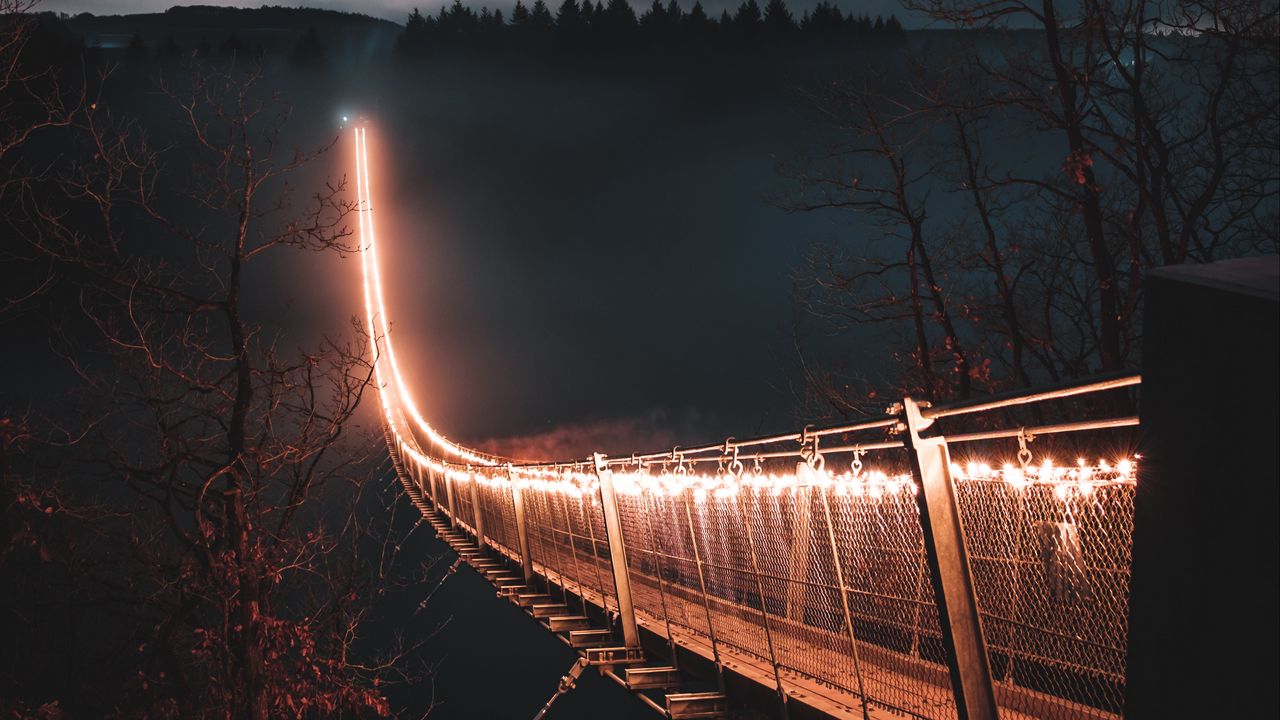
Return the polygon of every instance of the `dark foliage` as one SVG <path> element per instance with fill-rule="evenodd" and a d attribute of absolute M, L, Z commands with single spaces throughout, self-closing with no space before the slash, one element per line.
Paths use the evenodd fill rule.
<path fill-rule="evenodd" d="M 757 0 L 745 0 L 732 15 L 725 11 L 718 20 L 710 18 L 699 1 L 686 11 L 676 0 L 655 0 L 639 17 L 626 0 L 600 2 L 565 0 L 554 12 L 541 0 L 527 6 L 522 0 L 515 4 L 509 24 L 499 14 L 483 9 L 478 13 L 457 0 L 431 17 L 414 9 L 396 43 L 395 57 L 406 62 L 459 51 L 490 52 L 536 48 L 570 50 L 589 48 L 597 54 L 641 48 L 776 46 L 789 44 L 799 47 L 854 45 L 871 41 L 898 41 L 905 33 L 898 19 L 847 15 L 825 1 L 798 19 L 783 0 L 770 0 L 763 10 Z"/>

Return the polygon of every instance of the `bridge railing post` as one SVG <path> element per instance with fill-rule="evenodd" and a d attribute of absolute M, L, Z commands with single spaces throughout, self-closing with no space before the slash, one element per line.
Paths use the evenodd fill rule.
<path fill-rule="evenodd" d="M 455 502 L 455 483 L 451 473 L 445 470 L 443 476 L 445 487 L 447 504 L 451 525 L 458 530 L 457 508 Z"/>
<path fill-rule="evenodd" d="M 439 510 L 441 503 L 436 484 L 436 475 L 434 470 L 428 465 L 424 470 L 424 491 L 430 498 L 436 509 Z"/>
<path fill-rule="evenodd" d="M 924 543 L 958 715 L 963 720 L 997 720 L 998 710 L 995 701 L 988 654 L 965 542 L 946 439 L 942 437 L 920 437 L 933 421 L 920 413 L 921 404 L 907 397 L 902 403 L 906 424 L 905 442 L 910 454 L 912 471 L 921 492 L 917 494 Z"/>
<path fill-rule="evenodd" d="M 599 482 L 600 493 L 614 582 L 625 646 L 629 648 L 639 648 L 640 644 L 629 580 L 628 563 L 612 474 L 602 454 L 595 454 L 595 472 Z"/>
<path fill-rule="evenodd" d="M 532 585 L 534 575 L 529 540 L 523 493 L 509 465 L 508 466 L 508 476 L 511 488 L 516 526 L 518 549 L 520 557 L 524 582 L 527 587 Z"/>
<path fill-rule="evenodd" d="M 485 543 L 484 518 L 480 501 L 479 484 L 478 475 L 474 472 L 468 472 L 471 504 L 472 505 L 473 527 L 475 528 L 477 547 L 482 551 L 485 547 Z"/>

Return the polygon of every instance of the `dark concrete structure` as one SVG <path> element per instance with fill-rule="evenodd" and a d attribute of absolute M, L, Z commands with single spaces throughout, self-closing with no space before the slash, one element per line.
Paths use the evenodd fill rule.
<path fill-rule="evenodd" d="M 1280 257 L 1272 256 L 1193 266 L 1167 267 L 1152 272 L 1148 278 L 1143 345 L 1141 416 L 1144 460 L 1136 494 L 1126 709 L 1127 720 L 1186 718 L 1271 718 L 1280 716 L 1277 689 L 1278 620 L 1278 469 L 1277 376 L 1280 369 L 1277 346 Z"/>

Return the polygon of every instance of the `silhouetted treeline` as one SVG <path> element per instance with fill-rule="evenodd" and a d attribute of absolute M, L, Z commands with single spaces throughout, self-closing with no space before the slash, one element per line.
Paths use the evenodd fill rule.
<path fill-rule="evenodd" d="M 47 50 L 61 62 L 115 58 L 137 65 L 196 57 L 206 60 L 281 60 L 300 68 L 320 68 L 340 58 L 380 62 L 390 52 L 396 60 L 408 61 L 446 54 L 556 53 L 561 51 L 605 57 L 613 51 L 634 48 L 736 48 L 749 51 L 765 48 L 849 48 L 899 42 L 906 36 L 898 18 L 847 14 L 826 0 L 797 14 L 782 0 L 746 0 L 734 10 L 710 16 L 699 1 L 687 7 L 676 0 L 658 0 L 638 14 L 626 0 L 542 0 L 519 0 L 511 11 L 474 9 L 457 0 L 434 14 L 410 13 L 404 26 L 358 14 L 313 9 L 264 6 L 260 8 L 174 7 L 163 13 L 112 15 L 40 13 L 40 21 L 49 33 L 67 40 L 51 43 Z"/>
<path fill-rule="evenodd" d="M 385 58 L 402 27 L 394 23 L 356 13 L 317 9 L 270 6 L 243 8 L 197 6 L 171 8 L 165 12 L 124 15 L 64 14 L 42 13 L 43 22 L 66 28 L 90 54 L 103 53 L 135 63 L 173 60 L 195 55 L 205 59 L 236 58 L 245 59 L 276 58 L 304 68 L 322 66 L 336 58 L 378 60 Z"/>
<path fill-rule="evenodd" d="M 895 16 L 889 18 L 847 15 L 825 0 L 798 16 L 781 0 L 770 0 L 762 9 L 757 0 L 746 0 L 732 13 L 724 10 L 718 18 L 709 16 L 699 1 L 687 10 L 675 0 L 656 0 L 639 16 L 626 0 L 564 0 L 554 11 L 542 0 L 535 0 L 530 6 L 519 0 L 508 17 L 501 10 L 473 9 L 456 0 L 435 15 L 424 15 L 414 9 L 396 43 L 395 57 L 403 61 L 423 58 L 442 51 L 559 47 L 567 49 L 588 48 L 594 50 L 636 47 L 750 46 L 818 43 L 829 44 L 899 39 L 905 31 Z"/>

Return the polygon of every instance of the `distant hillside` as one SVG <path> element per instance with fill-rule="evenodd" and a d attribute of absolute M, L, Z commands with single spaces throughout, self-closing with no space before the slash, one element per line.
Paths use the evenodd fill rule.
<path fill-rule="evenodd" d="M 153 49 L 167 43 L 170 38 L 182 48 L 195 48 L 204 43 L 214 49 L 219 48 L 233 32 L 245 47 L 258 48 L 270 54 L 288 53 L 310 28 L 314 28 L 330 57 L 339 56 L 365 58 L 389 53 L 403 27 L 395 23 L 361 14 L 318 9 L 265 6 L 258 8 L 235 8 L 204 6 L 178 6 L 161 13 L 122 15 L 96 15 L 85 13 L 64 18 L 68 28 L 83 37 L 86 46 L 109 50 L 126 48 L 134 34 L 140 35 L 147 47 Z"/>

